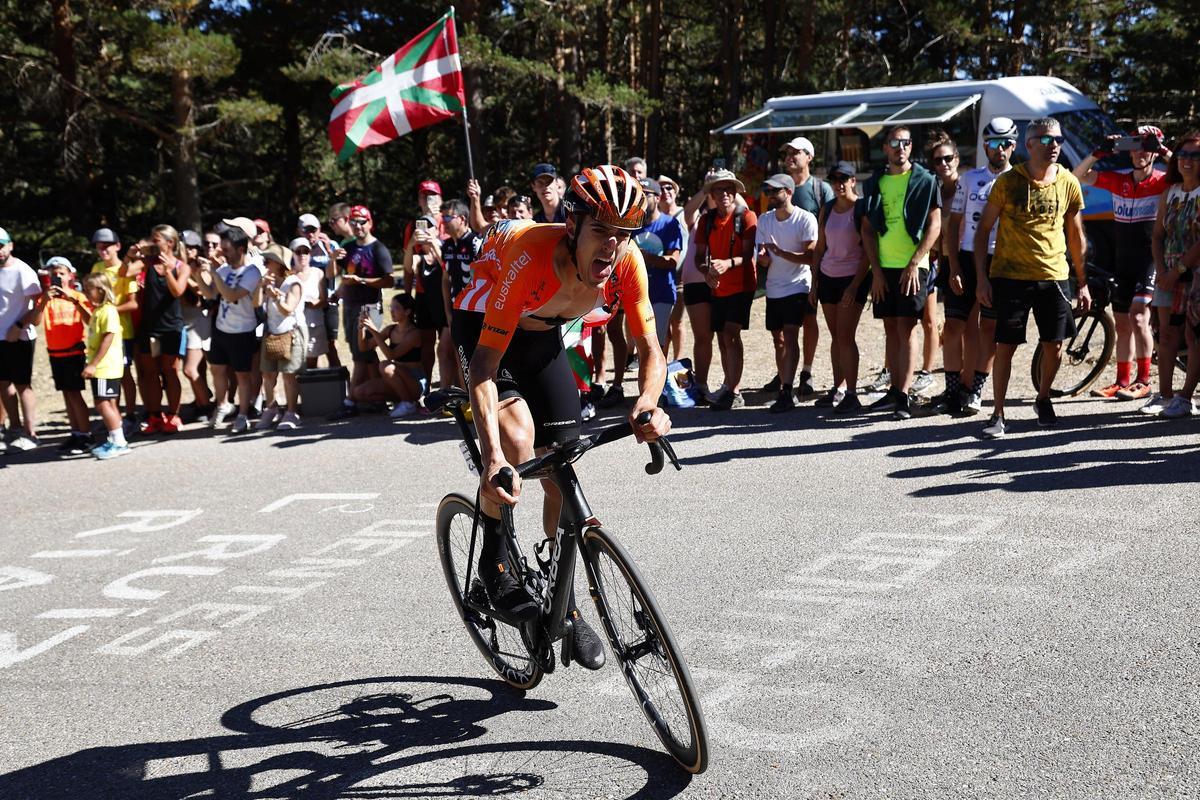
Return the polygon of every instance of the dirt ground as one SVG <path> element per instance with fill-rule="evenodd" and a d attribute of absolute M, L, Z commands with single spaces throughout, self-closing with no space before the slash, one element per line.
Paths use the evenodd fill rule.
<path fill-rule="evenodd" d="M 751 328 L 743 334 L 746 361 L 743 380 L 748 407 L 769 405 L 775 398 L 756 391 L 775 374 L 774 354 L 769 332 L 765 330 L 765 299 L 758 298 L 752 308 Z M 40 342 L 34 364 L 34 386 L 38 401 L 39 426 L 47 433 L 65 430 L 66 420 L 62 395 L 54 390 L 48 359 Z M 884 336 L 882 323 L 873 318 L 869 304 L 863 314 L 858 331 L 858 340 L 861 352 L 859 384 L 871 381 L 884 363 Z M 830 335 L 822 314 L 817 313 L 820 337 L 813 370 L 815 384 L 819 390 L 827 388 L 832 382 L 829 353 Z M 1028 377 L 1033 348 L 1028 346 L 1019 349 L 1014 369 L 1013 393 L 1018 397 L 1033 396 Z M 935 350 L 933 363 L 937 376 L 933 392 L 943 389 L 941 352 L 939 347 Z M 721 382 L 719 359 L 714 346 L 714 363 L 710 373 L 710 388 L 715 389 Z M 684 322 L 684 357 L 692 356 L 692 335 L 685 315 Z M 337 344 L 343 363 L 350 364 L 348 345 L 341 339 Z M 192 393 L 187 381 L 182 376 L 184 404 L 192 402 Z M 626 381 L 636 380 L 635 373 L 627 373 Z M 611 377 L 611 348 L 607 373 Z M 943 315 L 939 304 L 939 330 Z M 922 331 L 915 334 L 923 342 Z M 85 393 L 85 398 L 91 403 L 90 393 Z"/>

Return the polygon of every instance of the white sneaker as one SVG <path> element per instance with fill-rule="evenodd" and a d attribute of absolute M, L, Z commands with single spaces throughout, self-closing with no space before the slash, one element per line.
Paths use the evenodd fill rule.
<path fill-rule="evenodd" d="M 1138 409 L 1139 413 L 1150 415 L 1158 415 L 1162 413 L 1169 403 L 1169 400 L 1164 400 L 1160 393 L 1155 393 Z"/>
<path fill-rule="evenodd" d="M 9 448 L 21 451 L 29 451 L 34 449 L 39 446 L 40 442 L 36 437 L 31 437 L 22 433 L 12 438 L 8 444 Z"/>
<path fill-rule="evenodd" d="M 1190 416 L 1196 413 L 1196 408 L 1193 401 L 1180 395 L 1175 395 L 1161 413 L 1161 416 L 1168 418 L 1181 418 L 1186 416 Z"/>
<path fill-rule="evenodd" d="M 301 423 L 299 415 L 289 411 L 284 413 L 277 427 L 280 430 L 293 430 L 299 428 Z"/>
<path fill-rule="evenodd" d="M 219 427 L 226 418 L 235 411 L 235 407 L 232 403 L 226 402 L 222 402 L 217 407 L 210 420 L 210 427 L 215 428 Z"/>
<path fill-rule="evenodd" d="M 1006 433 L 1006 425 L 1003 416 L 994 415 L 983 429 L 981 434 L 986 438 L 992 439 L 1004 437 Z"/>
<path fill-rule="evenodd" d="M 255 426 L 256 430 L 267 430 L 274 426 L 282 417 L 282 413 L 278 406 L 273 405 L 264 409 Z"/>
<path fill-rule="evenodd" d="M 234 421 L 230 430 L 231 434 L 238 434 L 245 433 L 249 428 L 249 421 L 247 416 L 239 414 Z"/>
<path fill-rule="evenodd" d="M 410 415 L 414 413 L 419 409 L 415 402 L 407 401 L 399 401 L 392 410 L 389 415 L 392 419 L 399 419 Z"/>

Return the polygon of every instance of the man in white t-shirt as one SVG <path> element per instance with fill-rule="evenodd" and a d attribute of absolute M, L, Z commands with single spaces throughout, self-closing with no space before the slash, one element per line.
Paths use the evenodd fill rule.
<path fill-rule="evenodd" d="M 234 373 L 237 386 L 238 414 L 231 428 L 233 434 L 243 433 L 249 429 L 248 415 L 251 401 L 257 394 L 252 387 L 252 366 L 258 361 L 259 341 L 255 331 L 259 325 L 252 296 L 262 277 L 262 269 L 248 257 L 249 238 L 240 227 L 230 227 L 221 233 L 221 247 L 227 263 L 218 268 L 207 286 L 201 284 L 201 290 L 209 299 L 219 297 L 220 301 L 215 318 L 208 360 L 214 376 L 215 398 L 226 398 L 230 371 Z M 224 400 L 210 419 L 210 423 L 215 429 L 233 409 L 232 404 Z"/>
<path fill-rule="evenodd" d="M 36 330 L 31 323 L 36 314 L 36 301 L 42 290 L 37 274 L 28 264 L 12 255 L 13 245 L 8 233 L 0 227 L 0 397 L 11 424 L 0 440 L 0 453 L 8 449 L 31 450 L 39 444 L 36 434 L 36 399 L 31 386 Z"/>
<path fill-rule="evenodd" d="M 768 410 L 777 413 L 794 408 L 793 385 L 800 355 L 799 331 L 810 308 L 811 264 L 818 234 L 817 220 L 813 214 L 794 205 L 792 199 L 796 184 L 789 175 L 782 173 L 771 176 L 762 185 L 762 190 L 773 210 L 759 217 L 755 240 L 758 256 L 757 263 L 768 267 L 766 282 L 766 326 L 772 335 L 780 384 L 779 397 Z M 806 364 L 811 361 L 812 355 L 806 353 Z"/>

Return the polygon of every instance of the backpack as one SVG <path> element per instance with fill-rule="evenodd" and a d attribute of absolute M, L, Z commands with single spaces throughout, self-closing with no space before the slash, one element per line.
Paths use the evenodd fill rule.
<path fill-rule="evenodd" d="M 730 242 L 730 257 L 735 254 L 737 240 L 741 237 L 745 227 L 745 217 L 748 207 L 736 207 L 734 212 L 733 229 Z M 709 209 L 697 225 L 696 238 L 708 244 L 708 236 L 714 225 L 719 212 L 715 209 Z M 711 245 L 706 252 L 707 257 L 711 259 Z"/>

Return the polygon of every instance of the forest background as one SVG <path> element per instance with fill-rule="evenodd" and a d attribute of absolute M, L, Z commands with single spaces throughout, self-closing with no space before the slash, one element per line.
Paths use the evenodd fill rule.
<path fill-rule="evenodd" d="M 160 222 L 199 229 L 232 214 L 265 218 L 289 233 L 299 212 L 323 213 L 332 201 L 366 202 L 374 209 L 379 238 L 395 241 L 401 222 L 415 213 L 416 185 L 426 177 L 441 181 L 446 197 L 462 196 L 467 176 L 463 126 L 444 122 L 337 163 L 326 135 L 332 86 L 363 74 L 446 12 L 447 5 L 426 0 L 0 0 L 0 223 L 17 241 L 17 254 L 29 261 L 51 252 L 87 252 L 87 236 L 101 224 L 138 237 Z M 1058 76 L 1077 86 L 1123 123 L 1159 123 L 1172 137 L 1195 125 L 1200 111 L 1200 81 L 1192 66 L 1200 52 L 1200 15 L 1184 0 L 1056 0 L 722 0 L 460 0 L 456 8 L 477 174 L 486 192 L 504 182 L 527 194 L 529 168 L 548 160 L 567 173 L 585 162 L 618 161 L 635 153 L 692 188 L 713 158 L 725 155 L 738 141 L 708 133 L 777 95 L 944 80 L 1034 74 Z"/>

